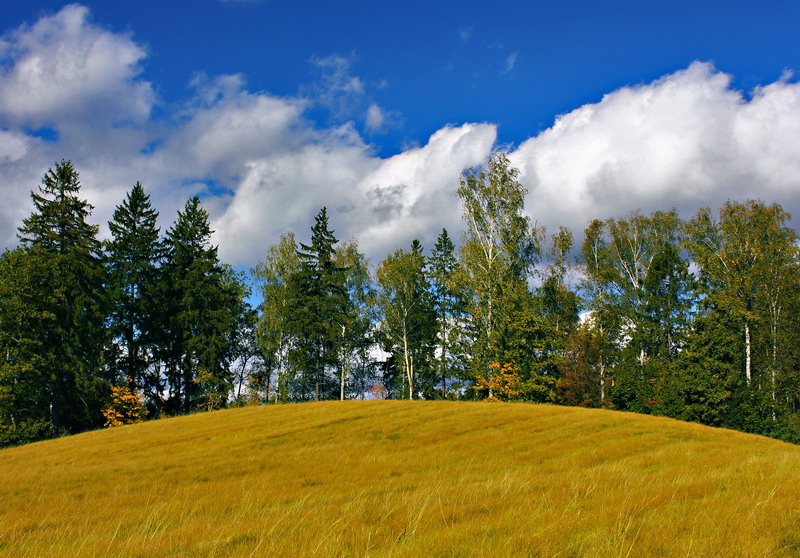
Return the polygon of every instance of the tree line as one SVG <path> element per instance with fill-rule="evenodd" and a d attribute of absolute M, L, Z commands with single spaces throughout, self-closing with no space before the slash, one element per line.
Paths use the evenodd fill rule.
<path fill-rule="evenodd" d="M 579 247 L 567 227 L 548 234 L 524 213 L 526 190 L 504 154 L 497 152 L 484 165 L 461 175 L 457 194 L 463 208 L 464 230 L 458 244 L 444 228 L 428 254 L 418 240 L 389 254 L 373 268 L 354 240 L 338 241 L 324 207 L 316 216 L 307 245 L 290 232 L 281 236 L 247 278 L 219 260 L 206 213 L 197 197 L 190 199 L 163 236 L 145 189 L 137 182 L 113 214 L 108 241 L 97 240 L 98 226 L 87 223 L 93 207 L 80 198 L 79 174 L 68 160 L 48 170 L 33 197 L 34 211 L 19 227 L 19 247 L 0 256 L 0 444 L 7 445 L 106 425 L 227 406 L 352 398 L 486 399 L 581 405 L 656 414 L 800 442 L 800 332 L 800 265 L 796 233 L 788 225 L 789 215 L 778 205 L 755 200 L 726 202 L 716 213 L 706 207 L 684 222 L 675 209 L 589 222 Z M 248 282 L 255 286 L 260 303 L 252 309 Z"/>

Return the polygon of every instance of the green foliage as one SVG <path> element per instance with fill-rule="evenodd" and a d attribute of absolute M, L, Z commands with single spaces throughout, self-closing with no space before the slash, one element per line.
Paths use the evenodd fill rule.
<path fill-rule="evenodd" d="M 100 255 L 100 245 L 96 238 L 98 227 L 87 223 L 86 218 L 91 214 L 92 206 L 80 197 L 80 184 L 77 171 L 69 161 L 62 161 L 44 175 L 38 192 L 32 192 L 34 211 L 18 229 L 22 249 L 7 261 L 14 270 L 9 288 L 12 302 L 10 310 L 23 308 L 33 312 L 36 320 L 21 329 L 18 321 L 16 328 L 22 336 L 14 349 L 20 349 L 11 367 L 17 377 L 33 375 L 37 393 L 48 392 L 48 401 L 37 400 L 38 415 L 48 414 L 54 436 L 63 429 L 78 430 L 97 425 L 99 418 L 99 409 L 104 390 L 103 353 L 106 335 L 104 324 L 107 308 L 107 299 L 104 287 L 105 274 Z M 4 318 L 13 323 L 14 315 L 3 312 Z M 12 292 L 21 286 L 31 290 L 25 292 Z M 15 326 L 4 324 L 2 330 L 14 330 Z M 30 280 L 19 274 L 30 274 Z"/>
<path fill-rule="evenodd" d="M 246 310 L 244 302 L 246 291 L 241 278 L 218 260 L 216 247 L 210 245 L 211 230 L 208 223 L 208 213 L 201 207 L 199 198 L 195 197 L 189 200 L 166 236 L 167 257 L 163 268 L 164 278 L 161 302 L 166 311 L 168 336 L 164 356 L 171 399 L 168 403 L 168 410 L 187 412 L 196 409 L 223 405 L 232 384 L 232 374 L 229 367 L 233 356 L 233 343 L 240 317 Z"/>
<path fill-rule="evenodd" d="M 379 266 L 376 273 L 378 285 L 378 304 L 381 310 L 381 335 L 383 347 L 394 356 L 394 364 L 399 368 L 401 384 L 400 392 L 409 399 L 414 399 L 421 393 L 430 398 L 435 394 L 438 376 L 435 372 L 434 355 L 437 329 L 436 312 L 432 301 L 430 284 L 425 270 L 426 262 L 419 242 L 414 240 L 410 251 L 398 250 L 388 256 Z"/>
<path fill-rule="evenodd" d="M 49 421 L 43 420 L 37 421 L 25 421 L 18 424 L 6 424 L 0 423 L 0 448 L 25 444 L 34 442 L 45 439 L 51 435 L 52 426 Z"/>
<path fill-rule="evenodd" d="M 257 343 L 265 362 L 265 370 L 252 378 L 251 386 L 262 393 L 261 400 L 268 401 L 271 375 L 275 371 L 275 400 L 284 402 L 289 400 L 293 382 L 293 370 L 288 355 L 294 341 L 289 325 L 291 320 L 290 305 L 292 300 L 291 285 L 291 277 L 300 270 L 300 261 L 297 253 L 298 247 L 293 233 L 286 233 L 280 237 L 279 243 L 267 248 L 265 259 L 257 265 L 251 273 L 258 287 L 262 301 L 255 334 Z"/>
<path fill-rule="evenodd" d="M 453 393 L 450 388 L 457 386 L 459 380 L 464 378 L 467 349 L 463 324 L 466 316 L 464 289 L 458 282 L 458 261 L 455 247 L 446 229 L 442 229 L 427 264 L 433 307 L 436 313 L 438 327 L 436 356 L 438 380 L 440 384 L 440 391 L 436 394 L 445 399 Z"/>
<path fill-rule="evenodd" d="M 485 169 L 467 171 L 461 179 L 458 194 L 464 208 L 464 220 L 467 225 L 460 257 L 459 281 L 464 287 L 469 329 L 473 341 L 472 347 L 471 370 L 476 377 L 485 373 L 492 362 L 514 362 L 524 367 L 524 363 L 515 360 L 506 350 L 521 345 L 520 332 L 513 326 L 520 322 L 520 313 L 526 313 L 529 274 L 539 255 L 542 231 L 532 226 L 530 218 L 524 215 L 524 199 L 527 191 L 517 179 L 519 172 L 513 168 L 505 155 L 498 152 L 490 156 Z"/>
<path fill-rule="evenodd" d="M 104 407 L 122 392 L 136 399 L 143 392 L 152 416 L 239 404 L 363 397 L 368 393 L 391 398 L 485 398 L 602 407 L 661 415 L 800 441 L 800 255 L 797 236 L 783 208 L 756 200 L 724 203 L 717 217 L 706 207 L 684 224 L 675 210 L 592 221 L 585 230 L 577 271 L 569 262 L 575 243 L 571 232 L 563 227 L 550 237 L 544 265 L 538 266 L 545 236 L 524 212 L 525 189 L 504 153 L 493 153 L 484 167 L 463 173 L 458 190 L 466 226 L 460 248 L 443 228 L 428 259 L 416 239 L 408 250 L 395 250 L 377 266 L 375 281 L 356 240 L 338 243 L 324 207 L 316 216 L 309 244 L 298 244 L 291 232 L 281 237 L 251 273 L 262 301 L 257 311 L 249 307 L 245 277 L 219 260 L 206 213 L 197 197 L 189 199 L 163 240 L 159 238 L 158 216 L 139 182 L 115 210 L 103 255 L 95 226 L 87 223 L 93 207 L 80 197 L 79 173 L 65 160 L 46 172 L 38 192 L 32 192 L 34 211 L 19 227 L 20 247 L 0 255 L 0 444 L 16 444 L 44 436 L 101 426 Z M 390 354 L 382 363 L 374 356 L 380 346 Z M 578 275 L 583 279 L 577 291 L 569 282 Z"/>
<path fill-rule="evenodd" d="M 558 379 L 555 389 L 556 401 L 561 404 L 573 406 L 588 407 L 600 407 L 603 402 L 603 396 L 604 392 L 600 335 L 596 329 L 584 326 L 574 329 L 570 334 L 567 340 L 563 359 L 558 364 Z"/>
<path fill-rule="evenodd" d="M 339 341 L 339 356 L 338 363 L 340 379 L 340 400 L 352 396 L 363 396 L 373 385 L 374 369 L 372 365 L 371 350 L 374 343 L 373 333 L 377 317 L 374 305 L 376 295 L 374 286 L 369 272 L 367 259 L 359 250 L 356 240 L 339 243 L 334 254 L 334 262 L 339 268 L 344 270 L 345 311 L 341 317 L 341 335 Z"/>
<path fill-rule="evenodd" d="M 329 373 L 329 369 L 337 364 L 342 336 L 342 327 L 346 328 L 347 308 L 346 274 L 344 269 L 338 266 L 334 258 L 337 240 L 328 223 L 327 209 L 323 207 L 315 218 L 310 245 L 301 244 L 298 253 L 299 269 L 289 277 L 289 301 L 287 309 L 291 318 L 287 323 L 289 333 L 294 336 L 295 342 L 289 353 L 290 360 L 300 373 L 297 397 L 301 400 L 320 398 L 327 399 L 335 397 L 339 382 Z"/>
<path fill-rule="evenodd" d="M 152 304 L 158 293 L 159 269 L 164 250 L 157 225 L 158 212 L 154 210 L 141 184 L 137 182 L 122 203 L 117 207 L 109 224 L 112 238 L 105 243 L 108 286 L 111 303 L 108 327 L 113 341 L 109 363 L 115 375 L 115 383 L 128 382 L 131 389 L 145 389 L 156 401 L 161 390 L 159 378 L 148 372 L 162 327 L 157 305 Z"/>

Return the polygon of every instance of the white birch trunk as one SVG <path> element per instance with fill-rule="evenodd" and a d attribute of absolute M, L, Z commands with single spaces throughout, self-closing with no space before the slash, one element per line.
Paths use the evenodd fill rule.
<path fill-rule="evenodd" d="M 343 401 L 344 399 L 344 395 L 346 375 L 346 356 L 343 342 L 342 355 L 340 373 L 340 400 Z M 346 330 L 346 326 L 342 325 L 342 335 L 343 341 L 345 336 Z"/>
<path fill-rule="evenodd" d="M 746 320 L 745 325 L 745 332 L 746 354 L 746 382 L 749 387 L 752 377 L 752 367 L 751 344 L 751 339 L 750 324 Z"/>
<path fill-rule="evenodd" d="M 408 338 L 407 334 L 404 330 L 403 339 L 403 345 L 404 361 L 406 374 L 406 378 L 408 382 L 409 390 L 409 400 L 413 400 L 413 362 L 409 355 Z"/>

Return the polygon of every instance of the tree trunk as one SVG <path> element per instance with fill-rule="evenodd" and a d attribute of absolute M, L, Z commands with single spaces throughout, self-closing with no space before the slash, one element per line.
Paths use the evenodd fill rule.
<path fill-rule="evenodd" d="M 344 346 L 344 339 L 346 331 L 346 326 L 342 325 L 342 356 L 340 366 L 340 400 L 343 401 L 344 399 L 345 382 L 346 374 L 346 350 Z"/>
<path fill-rule="evenodd" d="M 407 334 L 404 331 L 403 340 L 403 344 L 404 360 L 406 375 L 408 381 L 409 391 L 409 400 L 413 400 L 413 362 L 409 355 L 408 338 Z"/>
<path fill-rule="evenodd" d="M 745 371 L 746 375 L 746 382 L 749 387 L 752 377 L 752 366 L 751 343 L 751 338 L 750 325 L 747 320 L 745 323 L 745 333 L 746 355 L 746 367 Z"/>

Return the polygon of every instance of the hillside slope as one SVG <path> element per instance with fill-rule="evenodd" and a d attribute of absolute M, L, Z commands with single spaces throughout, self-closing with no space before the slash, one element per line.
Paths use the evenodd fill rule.
<path fill-rule="evenodd" d="M 800 554 L 800 448 L 770 439 L 654 417 L 564 407 L 480 403 L 371 401 L 318 403 L 233 409 L 99 431 L 0 451 L 0 554 L 15 556 L 455 556 L 466 555 L 507 556 L 795 556 Z"/>

